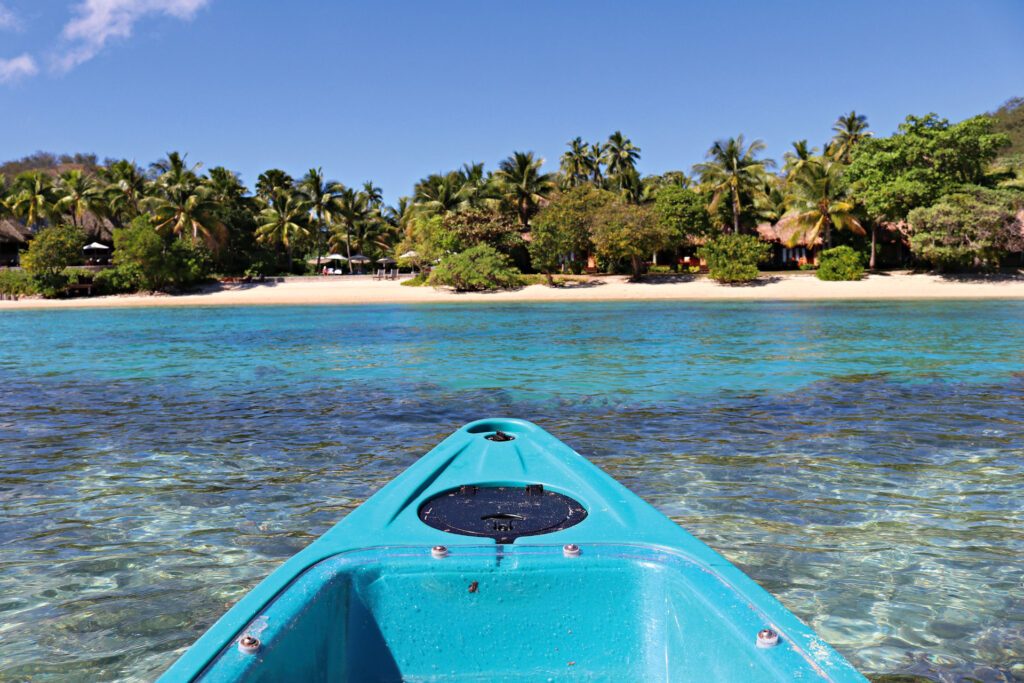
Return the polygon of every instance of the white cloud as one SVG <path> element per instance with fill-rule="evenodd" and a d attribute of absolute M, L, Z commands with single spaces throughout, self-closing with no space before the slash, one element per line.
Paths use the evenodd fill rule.
<path fill-rule="evenodd" d="M 0 83 L 8 83 L 24 77 L 33 76 L 39 71 L 34 59 L 28 53 L 9 59 L 0 58 Z"/>
<path fill-rule="evenodd" d="M 18 30 L 21 26 L 20 22 L 15 14 L 8 8 L 4 5 L 0 3 L 0 30 Z"/>
<path fill-rule="evenodd" d="M 131 36 L 135 23 L 148 15 L 164 15 L 183 20 L 191 20 L 198 10 L 207 5 L 210 0 L 83 0 L 74 9 L 75 17 L 64 26 L 62 36 L 68 47 L 55 61 L 55 67 L 61 71 L 66 71 L 96 56 L 112 38 L 125 38 Z"/>

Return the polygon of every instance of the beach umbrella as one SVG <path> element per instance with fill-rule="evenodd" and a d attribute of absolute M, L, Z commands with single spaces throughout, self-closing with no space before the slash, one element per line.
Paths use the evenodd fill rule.
<path fill-rule="evenodd" d="M 108 250 L 111 248 L 107 246 L 98 242 L 94 242 L 87 245 L 82 250 Z"/>
<path fill-rule="evenodd" d="M 377 263 L 385 265 L 392 264 L 393 264 L 397 262 L 393 259 L 389 257 L 385 257 L 377 260 Z"/>
<path fill-rule="evenodd" d="M 323 257 L 323 260 L 336 261 L 343 261 L 347 260 L 345 257 L 339 254 L 334 253 Z"/>
<path fill-rule="evenodd" d="M 414 250 L 410 250 L 400 255 L 399 258 L 405 259 L 409 259 L 418 257 L 418 253 Z"/>
<path fill-rule="evenodd" d="M 349 260 L 352 263 L 367 263 L 372 260 L 361 254 L 357 254 L 350 257 Z"/>

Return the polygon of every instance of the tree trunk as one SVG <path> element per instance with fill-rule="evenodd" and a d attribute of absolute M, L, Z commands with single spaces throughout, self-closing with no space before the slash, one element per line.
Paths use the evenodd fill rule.
<path fill-rule="evenodd" d="M 872 234 L 870 255 L 869 264 L 869 269 L 874 270 L 876 266 L 876 246 L 877 230 L 877 226 L 873 224 L 872 227 Z"/>
<path fill-rule="evenodd" d="M 642 262 L 640 257 L 636 255 L 631 257 L 633 272 L 633 281 L 640 281 L 642 273 Z"/>
<path fill-rule="evenodd" d="M 733 234 L 739 234 L 739 220 L 740 206 L 738 192 L 735 188 L 732 191 L 733 217 Z"/>
<path fill-rule="evenodd" d="M 353 268 L 351 258 L 351 237 L 350 226 L 346 225 L 346 253 L 348 260 L 349 274 L 352 275 L 353 273 Z"/>

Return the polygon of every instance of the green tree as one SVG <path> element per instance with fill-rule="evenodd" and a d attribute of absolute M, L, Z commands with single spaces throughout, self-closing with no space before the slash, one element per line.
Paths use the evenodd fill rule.
<path fill-rule="evenodd" d="M 115 226 L 121 227 L 140 214 L 141 203 L 146 194 L 146 180 L 141 168 L 134 163 L 127 160 L 118 160 L 101 171 L 101 177 L 106 184 L 102 191 L 107 207 L 107 212 Z"/>
<path fill-rule="evenodd" d="M 660 223 L 685 240 L 694 243 L 711 235 L 714 230 L 708 210 L 707 197 L 698 191 L 678 186 L 665 186 L 658 191 L 654 204 L 654 212 Z"/>
<path fill-rule="evenodd" d="M 596 217 L 592 237 L 595 248 L 599 255 L 612 261 L 628 260 L 631 266 L 632 280 L 639 280 L 643 274 L 644 259 L 678 239 L 678 233 L 672 228 L 661 223 L 649 207 L 615 201 L 607 204 L 601 208 Z"/>
<path fill-rule="evenodd" d="M 771 160 L 758 160 L 756 156 L 766 148 L 762 140 L 756 140 L 745 146 L 744 136 L 740 135 L 735 138 L 716 141 L 707 154 L 708 161 L 695 166 L 694 170 L 713 194 L 710 210 L 715 211 L 722 197 L 727 196 L 731 199 L 732 232 L 737 235 L 740 231 L 740 221 L 743 208 L 741 198 L 745 195 L 756 195 L 763 187 L 763 177 L 767 168 L 773 165 Z"/>
<path fill-rule="evenodd" d="M 261 210 L 257 219 L 257 238 L 260 242 L 284 246 L 286 252 L 289 272 L 292 268 L 294 248 L 310 237 L 310 214 L 311 204 L 302 194 L 278 187 L 271 203 Z"/>
<path fill-rule="evenodd" d="M 506 201 L 513 207 L 524 230 L 529 228 L 530 218 L 536 213 L 539 203 L 545 200 L 555 189 L 554 177 L 550 174 L 540 172 L 544 160 L 535 158 L 532 152 L 516 152 L 501 162 L 496 177 Z"/>
<path fill-rule="evenodd" d="M 64 290 L 68 278 L 63 274 L 66 267 L 81 264 L 86 237 L 82 230 L 74 226 L 62 224 L 45 228 L 39 231 L 29 244 L 28 249 L 21 259 L 22 268 L 32 276 L 41 292 L 48 297 L 55 296 Z"/>
<path fill-rule="evenodd" d="M 194 246 L 201 237 L 212 249 L 217 249 L 223 241 L 226 235 L 225 227 L 217 215 L 217 203 L 212 199 L 210 190 L 191 172 L 178 174 L 173 170 L 160 178 L 154 186 L 155 193 L 144 200 L 143 205 L 151 212 L 157 229 L 185 239 L 190 239 Z"/>
<path fill-rule="evenodd" d="M 635 167 L 640 158 L 641 149 L 637 147 L 619 131 L 615 131 L 609 138 L 604 148 L 608 177 L 614 180 L 619 189 L 623 188 L 624 180 L 631 172 L 635 172 Z"/>
<path fill-rule="evenodd" d="M 1024 251 L 1024 222 L 1021 217 L 1024 200 L 1019 193 L 979 189 L 974 191 L 947 195 L 931 207 L 914 209 L 909 215 L 911 249 L 918 257 L 930 262 L 936 268 L 942 270 L 954 270 L 966 268 L 997 268 L 1008 253 Z"/>
<path fill-rule="evenodd" d="M 469 205 L 470 201 L 471 188 L 467 186 L 465 177 L 458 172 L 454 171 L 446 174 L 433 174 L 419 181 L 415 187 L 415 203 L 421 213 L 432 214 L 443 214 L 456 211 Z"/>
<path fill-rule="evenodd" d="M 569 149 L 561 156 L 561 170 L 566 187 L 576 187 L 589 182 L 590 167 L 588 146 L 579 136 L 567 143 Z"/>
<path fill-rule="evenodd" d="M 843 164 L 827 158 L 816 158 L 808 162 L 803 172 L 794 177 L 790 184 L 787 205 L 794 215 L 794 220 L 799 224 L 808 243 L 813 243 L 821 233 L 826 247 L 832 247 L 832 228 L 848 230 L 860 235 L 866 234 L 854 212 L 856 204 L 848 198 L 846 190 L 842 183 Z M 872 268 L 875 261 L 872 255 Z"/>
<path fill-rule="evenodd" d="M 929 206 L 946 194 L 971 190 L 973 186 L 988 186 L 995 183 L 987 174 L 987 168 L 1009 141 L 1006 135 L 993 132 L 993 122 L 989 117 L 978 116 L 953 125 L 933 113 L 923 117 L 908 116 L 894 136 L 862 140 L 853 151 L 846 176 L 853 187 L 855 198 L 864 205 L 870 217 L 878 221 L 903 221 L 912 209 Z"/>
<path fill-rule="evenodd" d="M 523 246 L 524 242 L 515 219 L 502 212 L 485 209 L 466 209 L 460 212 L 448 214 L 442 217 L 442 227 L 452 242 L 447 245 L 448 250 L 459 252 L 480 244 L 487 244 L 508 255 L 512 250 Z"/>
<path fill-rule="evenodd" d="M 334 221 L 340 207 L 338 199 L 339 195 L 345 189 L 343 185 L 335 181 L 326 181 L 321 168 L 311 168 L 299 182 L 298 186 L 303 195 L 310 203 L 314 220 L 315 242 L 317 258 L 316 268 L 319 272 L 327 234 L 330 224 Z"/>
<path fill-rule="evenodd" d="M 826 152 L 830 156 L 837 161 L 846 164 L 850 163 L 851 153 L 856 146 L 873 135 L 868 129 L 868 124 L 866 116 L 858 114 L 852 110 L 849 114 L 840 116 L 833 126 L 834 136 Z"/>
<path fill-rule="evenodd" d="M 10 208 L 14 215 L 22 219 L 26 225 L 36 229 L 46 220 L 54 217 L 55 211 L 54 207 L 58 198 L 54 190 L 51 178 L 45 173 L 37 171 L 22 173 L 16 178 L 8 202 Z"/>
<path fill-rule="evenodd" d="M 528 247 L 533 267 L 547 275 L 550 284 L 552 273 L 558 271 L 564 262 L 574 273 L 580 273 L 593 246 L 591 236 L 600 210 L 608 204 L 615 201 L 615 196 L 609 192 L 586 184 L 568 190 L 555 198 L 535 216 L 531 225 L 531 240 Z"/>
<path fill-rule="evenodd" d="M 60 175 L 55 190 L 56 200 L 54 204 L 54 212 L 60 215 L 67 216 L 74 227 L 81 227 L 86 213 L 91 212 L 103 213 L 105 208 L 102 203 L 102 197 L 94 179 L 84 174 L 81 170 L 74 169 L 66 171 Z"/>
<path fill-rule="evenodd" d="M 256 196 L 266 202 L 272 202 L 282 189 L 289 191 L 294 189 L 295 185 L 294 179 L 287 173 L 280 169 L 267 169 L 258 176 L 256 184 Z"/>

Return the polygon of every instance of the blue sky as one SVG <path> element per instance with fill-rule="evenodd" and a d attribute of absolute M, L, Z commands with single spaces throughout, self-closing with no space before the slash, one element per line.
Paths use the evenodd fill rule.
<path fill-rule="evenodd" d="M 297 175 L 321 165 L 329 177 L 354 185 L 371 178 L 392 202 L 424 175 L 480 160 L 492 168 L 513 150 L 533 150 L 554 169 L 567 141 L 578 135 L 593 141 L 620 129 L 642 149 L 642 173 L 691 168 L 715 139 L 740 133 L 767 141 L 770 155 L 780 157 L 794 139 L 826 140 L 835 117 L 853 108 L 868 115 L 872 130 L 887 135 L 907 113 L 935 112 L 955 120 L 992 109 L 1013 95 L 1024 95 L 1024 3 L 1019 0 L 933 0 L 646 2 L 574 2 L 553 0 L 514 2 L 361 2 L 229 0 L 0 0 L 0 159 L 11 159 L 39 150 L 129 157 L 145 165 L 174 148 L 188 153 L 190 160 L 237 169 L 250 187 L 261 170 L 277 166 Z"/>

